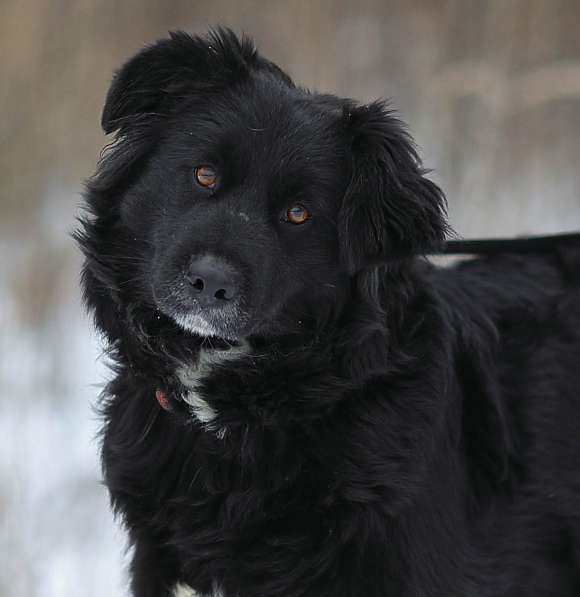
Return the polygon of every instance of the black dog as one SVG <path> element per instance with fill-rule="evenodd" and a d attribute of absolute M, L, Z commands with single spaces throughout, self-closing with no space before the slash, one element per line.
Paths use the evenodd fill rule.
<path fill-rule="evenodd" d="M 124 519 L 133 545 L 132 588 L 137 597 L 166 597 L 181 583 L 201 594 L 231 597 L 577 597 L 580 592 L 580 263 L 578 246 L 524 257 L 506 255 L 480 259 L 449 269 L 436 269 L 420 256 L 441 248 L 446 232 L 444 196 L 423 171 L 411 139 L 395 116 L 381 102 L 368 105 L 300 89 L 276 66 L 258 55 L 251 42 L 222 29 L 202 38 L 178 33 L 143 50 L 118 72 L 108 94 L 101 124 L 118 135 L 87 187 L 89 214 L 77 236 L 86 256 L 83 281 L 86 300 L 110 346 L 115 375 L 104 400 L 103 464 L 114 508 Z"/>

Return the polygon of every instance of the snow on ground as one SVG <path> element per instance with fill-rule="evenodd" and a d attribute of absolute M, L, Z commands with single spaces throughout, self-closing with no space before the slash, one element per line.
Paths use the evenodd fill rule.
<path fill-rule="evenodd" d="M 100 355 L 99 342 L 80 303 L 78 285 L 79 255 L 64 260 L 53 289 L 46 287 L 47 296 L 30 297 L 34 305 L 48 304 L 48 294 L 58 293 L 47 316 L 28 325 L 22 317 L 22 298 L 14 289 L 23 272 L 33 261 L 38 262 L 38 242 L 0 245 L 2 264 L 0 275 L 0 478 L 0 597 L 120 597 L 127 594 L 125 542 L 124 534 L 110 512 L 107 493 L 101 482 L 97 434 L 99 421 L 94 409 L 99 391 L 108 374 Z M 58 242 L 72 255 L 72 241 L 67 234 L 71 216 L 61 219 L 67 224 L 57 226 L 58 240 L 43 239 L 51 251 Z M 71 203 L 61 201 L 69 210 Z"/>

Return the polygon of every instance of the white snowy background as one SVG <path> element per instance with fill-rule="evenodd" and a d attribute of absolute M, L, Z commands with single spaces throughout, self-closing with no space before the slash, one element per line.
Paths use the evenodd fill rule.
<path fill-rule="evenodd" d="M 434 177 L 448 193 L 452 226 L 464 237 L 580 230 L 580 4 L 575 0 L 374 0 L 348 1 L 166 0 L 3 0 L 0 6 L 0 597 L 113 597 L 126 595 L 124 534 L 111 517 L 105 488 L 100 484 L 98 422 L 94 407 L 100 387 L 108 376 L 98 339 L 79 301 L 78 278 L 81 259 L 69 236 L 81 201 L 82 180 L 92 172 L 101 147 L 107 142 L 98 126 L 101 106 L 112 70 L 144 44 L 177 27 L 196 32 L 219 22 L 254 35 L 265 54 L 277 61 L 305 86 L 365 100 L 391 96 L 418 141 Z"/>

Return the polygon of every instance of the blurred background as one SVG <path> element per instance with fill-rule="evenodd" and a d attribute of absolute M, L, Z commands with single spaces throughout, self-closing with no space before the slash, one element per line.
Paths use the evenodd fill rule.
<path fill-rule="evenodd" d="M 108 376 L 97 338 L 80 304 L 78 282 L 81 259 L 70 237 L 81 200 L 83 180 L 93 172 L 101 148 L 107 141 L 99 127 L 100 111 L 112 71 L 142 46 L 176 28 L 202 33 L 209 25 L 222 24 L 255 36 L 261 50 L 305 86 L 364 100 L 388 96 L 409 124 L 429 167 L 448 195 L 451 223 L 462 237 L 493 236 L 580 230 L 580 3 L 576 0 L 366 0 L 350 1 L 212 0 L 0 0 L 0 560 L 0 597 L 109 597 L 126 595 L 124 539 L 111 517 L 98 466 L 98 419 L 93 409 L 100 386 Z"/>

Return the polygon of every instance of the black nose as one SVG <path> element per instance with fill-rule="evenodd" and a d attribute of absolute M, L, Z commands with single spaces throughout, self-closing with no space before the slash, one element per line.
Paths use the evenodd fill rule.
<path fill-rule="evenodd" d="M 192 292 L 201 306 L 221 306 L 235 298 L 239 289 L 237 272 L 226 262 L 218 257 L 210 255 L 199 257 L 192 257 L 187 278 L 191 285 Z"/>

